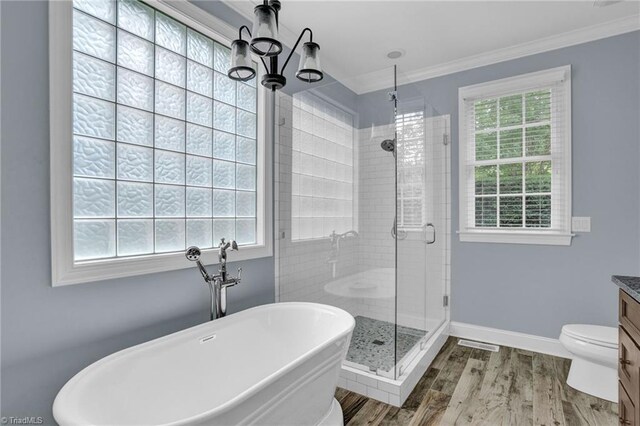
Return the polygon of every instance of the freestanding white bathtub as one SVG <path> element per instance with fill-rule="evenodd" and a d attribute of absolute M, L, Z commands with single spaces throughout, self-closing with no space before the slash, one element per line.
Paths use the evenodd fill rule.
<path fill-rule="evenodd" d="M 309 303 L 277 303 L 250 309 L 117 352 L 92 364 L 69 380 L 56 397 L 53 407 L 54 418 L 61 425 L 262 425 L 342 425 L 342 410 L 333 395 L 355 322 L 349 313 L 331 306 Z"/>

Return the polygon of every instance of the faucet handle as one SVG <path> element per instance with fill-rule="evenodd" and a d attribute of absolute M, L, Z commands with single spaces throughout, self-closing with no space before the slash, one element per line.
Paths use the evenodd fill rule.
<path fill-rule="evenodd" d="M 236 240 L 233 240 L 225 241 L 226 239 L 225 238 L 221 238 L 220 243 L 218 246 L 220 249 L 225 250 L 229 249 L 237 251 L 239 249 Z"/>
<path fill-rule="evenodd" d="M 237 277 L 234 277 L 230 276 L 226 279 L 225 280 L 220 282 L 220 286 L 223 288 L 232 287 L 240 283 L 241 282 L 242 268 L 238 268 L 238 273 Z"/>

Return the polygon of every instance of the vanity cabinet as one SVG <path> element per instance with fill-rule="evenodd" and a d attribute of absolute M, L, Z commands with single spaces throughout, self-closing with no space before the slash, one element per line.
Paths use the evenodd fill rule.
<path fill-rule="evenodd" d="M 619 420 L 621 425 L 636 425 L 635 416 L 635 408 L 630 398 L 621 384 L 619 384 L 619 406 L 618 404 Z"/>
<path fill-rule="evenodd" d="M 624 291 L 620 289 L 619 294 L 619 358 L 618 367 L 619 389 L 619 420 L 621 425 L 639 425 L 640 415 L 640 303 Z"/>

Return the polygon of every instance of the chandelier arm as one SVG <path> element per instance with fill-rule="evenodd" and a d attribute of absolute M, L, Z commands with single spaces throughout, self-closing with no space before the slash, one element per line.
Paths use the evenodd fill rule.
<path fill-rule="evenodd" d="M 283 65 L 280 72 L 281 75 L 284 75 L 284 71 L 288 63 L 296 49 L 304 34 L 304 33 L 308 31 L 310 35 L 310 40 L 312 43 L 313 39 L 313 34 L 311 29 L 309 28 L 304 28 L 298 38 L 295 44 L 291 50 L 291 51 Z"/>
<path fill-rule="evenodd" d="M 248 27 L 249 26 L 243 25 L 242 25 L 239 29 L 238 33 L 238 37 L 241 41 L 242 39 L 242 31 L 244 28 L 251 39 L 252 36 L 251 32 Z"/>
<path fill-rule="evenodd" d="M 270 71 L 263 57 L 260 57 L 260 59 L 267 73 L 271 72 Z"/>

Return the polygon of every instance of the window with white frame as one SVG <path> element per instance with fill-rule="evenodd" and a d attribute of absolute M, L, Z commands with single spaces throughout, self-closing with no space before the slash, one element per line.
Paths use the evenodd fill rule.
<path fill-rule="evenodd" d="M 67 17 L 64 23 L 57 20 L 52 35 L 59 51 L 51 53 L 65 55 L 64 34 L 70 35 L 69 57 L 73 60 L 71 69 L 52 63 L 52 85 L 59 79 L 71 78 L 71 94 L 52 88 L 52 107 L 63 108 L 68 97 L 70 129 L 52 125 L 52 149 L 68 150 L 72 171 L 64 177 L 52 155 L 52 190 L 68 200 L 70 209 L 65 211 L 64 206 L 53 212 L 52 221 L 62 224 L 70 223 L 67 235 L 54 230 L 55 264 L 67 272 L 53 275 L 61 283 L 110 278 L 111 274 L 103 266 L 125 261 L 122 276 L 184 267 L 181 252 L 193 244 L 205 249 L 216 247 L 221 238 L 232 239 L 249 249 L 266 246 L 264 157 L 261 97 L 255 78 L 248 82 L 235 82 L 226 76 L 230 60 L 228 42 L 211 30 L 211 25 L 194 20 L 161 2 L 146 3 L 138 0 L 75 0 L 54 6 L 51 19 Z M 60 140 L 69 133 L 71 141 Z M 172 262 L 164 254 L 175 255 Z M 65 186 L 73 187 L 66 195 Z"/>
<path fill-rule="evenodd" d="M 424 111 L 420 110 L 396 115 L 396 126 L 398 142 L 397 151 L 398 158 L 397 162 L 398 228 L 405 230 L 419 229 L 423 227 L 426 221 L 425 201 L 426 197 L 426 177 L 425 124 Z"/>
<path fill-rule="evenodd" d="M 351 114 L 308 92 L 293 95 L 292 194 L 292 240 L 302 240 L 328 237 L 332 232 L 343 233 L 354 229 L 354 148 L 353 143 L 354 139 L 353 118 Z"/>
<path fill-rule="evenodd" d="M 459 92 L 460 149 L 460 241 L 473 241 L 568 245 L 571 239 L 571 68 L 567 66 L 553 69 L 461 88 Z"/>

